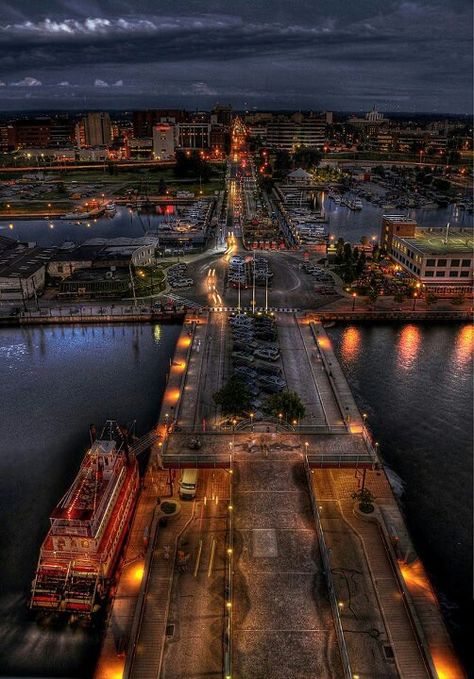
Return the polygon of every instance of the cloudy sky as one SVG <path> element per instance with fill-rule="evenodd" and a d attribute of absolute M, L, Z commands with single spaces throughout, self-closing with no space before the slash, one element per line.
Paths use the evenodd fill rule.
<path fill-rule="evenodd" d="M 464 113 L 472 111 L 472 0 L 173 0 L 2 0 L 0 7 L 0 109 L 37 108 L 131 108 L 154 106 L 210 107 L 217 101 L 241 108 L 306 108 L 334 110 L 365 110 L 375 105 L 382 111 L 423 111 Z"/>

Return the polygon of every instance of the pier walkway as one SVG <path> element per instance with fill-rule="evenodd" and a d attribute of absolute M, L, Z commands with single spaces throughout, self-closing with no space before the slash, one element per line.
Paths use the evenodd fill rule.
<path fill-rule="evenodd" d="M 277 314 L 282 365 L 288 386 L 302 395 L 309 415 L 292 431 L 282 431 L 277 421 L 240 421 L 237 430 L 224 424 L 212 397 L 230 375 L 230 351 L 228 313 L 219 311 L 186 318 L 170 368 L 157 429 L 162 438 L 154 447 L 135 521 L 153 522 L 146 556 L 142 551 L 142 580 L 128 591 L 123 574 L 117 591 L 128 595 L 126 627 L 130 642 L 117 645 L 113 630 L 120 608 L 111 617 L 96 679 L 136 678 L 186 679 L 190 676 L 287 679 L 342 678 L 462 679 L 433 591 L 410 542 L 403 519 L 368 432 L 322 324 L 295 314 Z M 156 496 L 166 491 L 176 493 L 182 468 L 197 468 L 199 481 L 195 501 L 182 503 L 181 513 L 165 527 L 156 526 Z M 372 491 L 376 500 L 375 521 L 363 520 L 351 495 L 364 485 Z M 183 573 L 175 569 L 176 550 L 184 551 L 190 563 Z M 132 527 L 130 545 L 138 545 L 143 525 Z M 164 559 L 164 544 L 172 545 L 170 560 Z"/>

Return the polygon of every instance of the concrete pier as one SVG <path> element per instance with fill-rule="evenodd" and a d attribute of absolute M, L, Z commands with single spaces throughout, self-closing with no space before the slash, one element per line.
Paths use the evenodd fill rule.
<path fill-rule="evenodd" d="M 225 421 L 211 398 L 230 376 L 230 337 L 227 312 L 214 312 L 197 317 L 187 316 L 172 361 L 158 425 L 161 438 L 153 451 L 130 540 L 139 541 L 141 515 L 153 522 L 148 549 L 142 556 L 143 578 L 134 591 L 126 590 L 125 569 L 116 592 L 125 592 L 127 604 L 114 600 L 97 679 L 118 677 L 102 669 L 116 664 L 124 677 L 159 677 L 218 676 L 248 679 L 263 677 L 308 679 L 313 676 L 332 678 L 419 677 L 461 679 L 464 675 L 455 656 L 433 590 L 412 545 L 400 510 L 384 471 L 379 452 L 358 409 L 322 324 L 302 315 L 280 314 L 276 316 L 283 370 L 288 386 L 300 394 L 308 411 L 303 421 L 294 426 L 269 420 Z M 182 501 L 182 512 L 165 527 L 158 526 L 152 496 L 167 492 L 177 499 L 177 484 L 183 468 L 199 469 L 198 493 L 192 502 Z M 118 663 L 114 633 L 121 605 L 125 612 L 128 643 Z M 352 494 L 368 488 L 375 500 L 372 514 L 363 515 Z M 182 573 L 174 560 L 178 550 L 189 556 L 189 566 Z M 171 559 L 165 563 L 163 547 L 171 544 Z"/>

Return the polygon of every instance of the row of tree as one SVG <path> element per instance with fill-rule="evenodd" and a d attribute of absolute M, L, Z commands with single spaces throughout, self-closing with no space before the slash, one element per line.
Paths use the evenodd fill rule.
<path fill-rule="evenodd" d="M 220 391 L 216 392 L 213 396 L 214 401 L 221 409 L 224 416 L 238 416 L 247 415 L 252 411 L 251 404 L 251 396 L 245 382 L 234 375 L 228 381 Z M 305 415 L 305 407 L 297 393 L 290 390 L 286 390 L 269 397 L 264 404 L 263 408 L 266 413 L 275 417 L 281 417 L 285 421 L 289 422 L 300 421 Z"/>

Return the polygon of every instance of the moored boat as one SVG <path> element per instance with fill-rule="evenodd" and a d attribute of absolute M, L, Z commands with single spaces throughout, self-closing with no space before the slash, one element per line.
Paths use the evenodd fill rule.
<path fill-rule="evenodd" d="M 106 422 L 100 436 L 92 443 L 83 460 L 74 482 L 50 515 L 50 529 L 42 545 L 31 593 L 30 608 L 89 617 L 100 608 L 108 590 L 120 552 L 130 524 L 139 490 L 139 477 L 137 461 L 129 451 L 127 433 L 113 420 Z"/>

